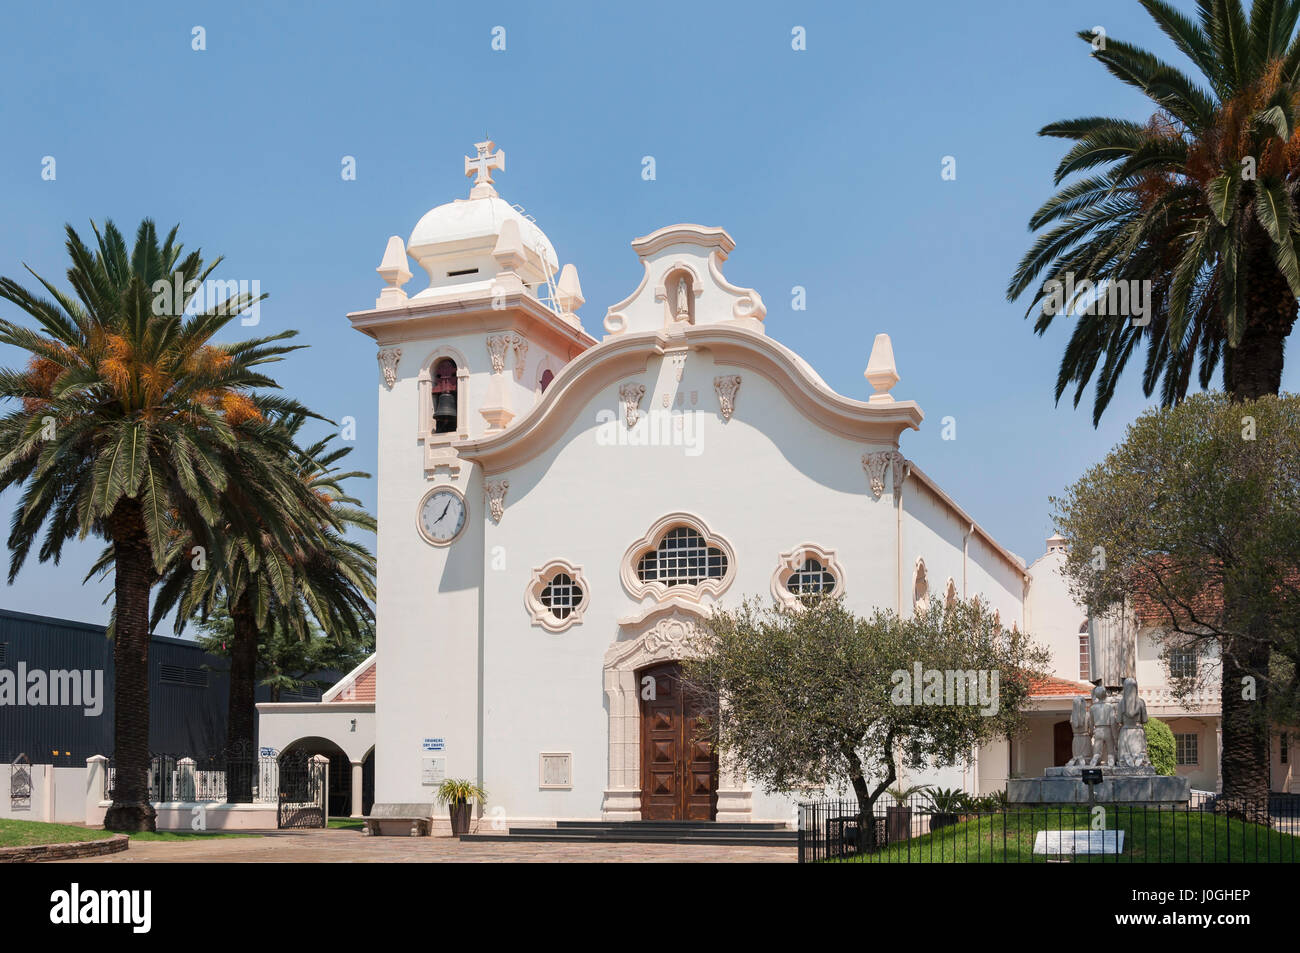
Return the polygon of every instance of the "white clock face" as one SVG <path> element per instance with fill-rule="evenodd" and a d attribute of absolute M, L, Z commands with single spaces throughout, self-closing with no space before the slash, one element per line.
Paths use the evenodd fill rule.
<path fill-rule="evenodd" d="M 453 489 L 440 489 L 429 494 L 425 499 L 418 514 L 419 526 L 423 534 L 429 541 L 439 544 L 449 543 L 457 537 L 464 527 L 466 520 L 466 505 L 462 496 Z"/>

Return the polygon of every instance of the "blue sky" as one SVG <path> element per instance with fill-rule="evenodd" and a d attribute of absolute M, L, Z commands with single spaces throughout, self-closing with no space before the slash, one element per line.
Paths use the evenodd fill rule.
<path fill-rule="evenodd" d="M 901 446 L 1004 545 L 1032 561 L 1052 529 L 1048 499 L 1103 455 L 1145 405 L 1136 375 L 1127 377 L 1098 430 L 1091 426 L 1091 392 L 1077 410 L 1051 398 L 1067 322 L 1040 339 L 1003 292 L 1030 239 L 1024 223 L 1048 194 L 1061 143 L 1034 135 L 1048 121 L 1097 113 L 1146 118 L 1145 99 L 1106 74 L 1074 32 L 1094 27 L 1178 58 L 1135 0 L 948 1 L 931 5 L 764 3 L 133 3 L 125 7 L 59 2 L 14 6 L 0 35 L 0 274 L 24 279 L 23 263 L 58 281 L 66 268 L 62 226 L 112 218 L 128 233 L 147 215 L 166 228 L 179 221 L 186 245 L 226 257 L 221 276 L 262 282 L 262 331 L 298 328 L 309 348 L 274 369 L 285 390 L 329 418 L 357 418 L 354 462 L 374 468 L 377 370 L 371 342 L 350 329 L 344 313 L 370 306 L 382 284 L 374 272 L 390 234 L 406 235 L 425 210 L 468 193 L 461 160 L 488 133 L 509 156 L 497 188 L 536 217 L 564 261 L 577 263 L 585 295 L 584 324 L 597 335 L 606 306 L 623 298 L 641 277 L 629 240 L 679 220 L 726 227 L 738 243 L 726 274 L 764 295 L 769 333 L 805 356 L 834 389 L 860 399 L 871 392 L 862 374 L 875 333 L 891 334 L 901 377 L 894 396 L 918 401 L 928 418 Z M 69 551 L 61 567 L 30 563 L 0 597 L 0 607 L 103 622 L 106 586 L 80 583 L 100 545 L 96 540 Z M 791 310 L 792 287 L 806 288 L 807 311 Z M 942 441 L 940 419 L 956 418 L 957 440 Z M 793 27 L 806 28 L 807 50 L 791 50 Z M 941 180 L 941 161 L 956 157 L 956 181 Z M 40 177 L 45 155 L 56 158 L 56 180 Z M 506 51 L 490 48 L 495 26 L 505 27 Z M 656 159 L 656 180 L 640 177 L 645 155 Z M 339 175 L 347 155 L 356 158 L 355 182 Z M 206 51 L 191 49 L 194 26 L 206 31 Z M 1296 390 L 1300 364 L 1292 362 L 1283 387 Z M 0 496 L 6 529 L 15 494 Z M 0 347 L 0 366 L 22 358 Z M 356 489 L 373 506 L 374 485 Z"/>

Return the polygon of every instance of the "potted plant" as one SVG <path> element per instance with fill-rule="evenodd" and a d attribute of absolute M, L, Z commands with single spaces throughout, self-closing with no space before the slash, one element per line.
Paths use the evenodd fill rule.
<path fill-rule="evenodd" d="M 486 804 L 486 791 L 467 779 L 447 779 L 442 782 L 437 791 L 437 797 L 440 803 L 446 804 L 448 808 L 453 836 L 460 836 L 468 833 L 472 814 L 471 803 L 478 803 L 480 807 Z"/>
<path fill-rule="evenodd" d="M 929 790 L 925 793 L 931 807 L 930 828 L 932 832 L 957 823 L 963 813 L 970 808 L 970 800 L 966 793 L 960 789 L 946 789 L 939 788 Z"/>
<path fill-rule="evenodd" d="M 910 838 L 912 809 L 907 803 L 914 795 L 927 792 L 928 788 L 923 785 L 904 786 L 900 785 L 885 791 L 895 801 L 895 805 L 886 809 L 886 843 L 892 843 Z"/>

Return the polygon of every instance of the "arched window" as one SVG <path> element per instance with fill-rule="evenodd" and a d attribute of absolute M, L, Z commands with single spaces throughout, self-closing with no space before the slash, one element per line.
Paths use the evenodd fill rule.
<path fill-rule="evenodd" d="M 459 408 L 457 364 L 453 359 L 444 357 L 438 360 L 433 368 L 432 391 L 433 408 L 432 415 L 434 433 L 454 433 L 457 429 Z"/>
<path fill-rule="evenodd" d="M 727 558 L 720 548 L 708 546 L 703 535 L 690 527 L 680 526 L 669 531 L 654 549 L 643 554 L 638 561 L 636 571 L 638 579 L 644 583 L 659 583 L 667 586 L 696 585 L 707 579 L 722 579 L 728 568 Z"/>
<path fill-rule="evenodd" d="M 836 583 L 836 577 L 817 559 L 809 557 L 791 575 L 786 584 L 791 593 L 801 598 L 811 598 L 832 592 Z"/>
<path fill-rule="evenodd" d="M 676 513 L 660 518 L 645 536 L 633 543 L 626 552 L 620 565 L 620 572 L 625 588 L 637 599 L 650 595 L 660 600 L 668 596 L 695 600 L 704 594 L 717 595 L 729 586 L 735 573 L 733 549 L 726 540 L 712 533 L 698 517 L 688 513 Z"/>
<path fill-rule="evenodd" d="M 958 598 L 955 582 L 952 578 L 949 578 L 945 589 L 944 604 L 945 612 L 950 611 L 954 606 Z"/>
<path fill-rule="evenodd" d="M 812 543 L 805 543 L 781 554 L 776 568 L 771 578 L 771 593 L 777 602 L 791 608 L 796 608 L 809 603 L 820 597 L 838 597 L 844 592 L 844 573 L 834 551 Z"/>
<path fill-rule="evenodd" d="M 554 374 L 551 369 L 547 368 L 542 373 L 539 382 L 540 389 L 543 394 L 551 382 L 554 378 Z"/>

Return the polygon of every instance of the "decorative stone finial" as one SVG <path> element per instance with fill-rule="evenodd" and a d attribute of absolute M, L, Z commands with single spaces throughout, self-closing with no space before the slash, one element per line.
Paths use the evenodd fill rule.
<path fill-rule="evenodd" d="M 401 286 L 410 280 L 412 275 L 407 265 L 407 257 L 404 242 L 399 236 L 390 236 L 382 260 L 376 270 L 388 286 L 382 290 L 376 302 L 376 308 L 398 307 L 409 298 Z"/>
<path fill-rule="evenodd" d="M 563 266 L 558 282 L 557 288 L 556 303 L 564 314 L 574 314 L 585 302 L 579 281 L 577 268 L 570 263 Z"/>
<path fill-rule="evenodd" d="M 504 271 L 516 271 L 527 262 L 527 253 L 518 224 L 513 218 L 507 218 L 503 221 L 492 255 Z"/>
<path fill-rule="evenodd" d="M 888 392 L 900 379 L 896 369 L 891 341 L 887 333 L 876 335 L 864 375 L 876 392 L 869 399 L 868 403 L 890 403 L 895 400 Z"/>
<path fill-rule="evenodd" d="M 492 170 L 505 171 L 505 155 L 503 150 L 497 150 L 494 154 L 495 144 L 491 139 L 474 144 L 478 153 L 475 158 L 465 157 L 465 176 L 475 176 L 475 181 L 469 197 L 472 199 L 496 196 L 498 194 L 493 186 Z"/>

